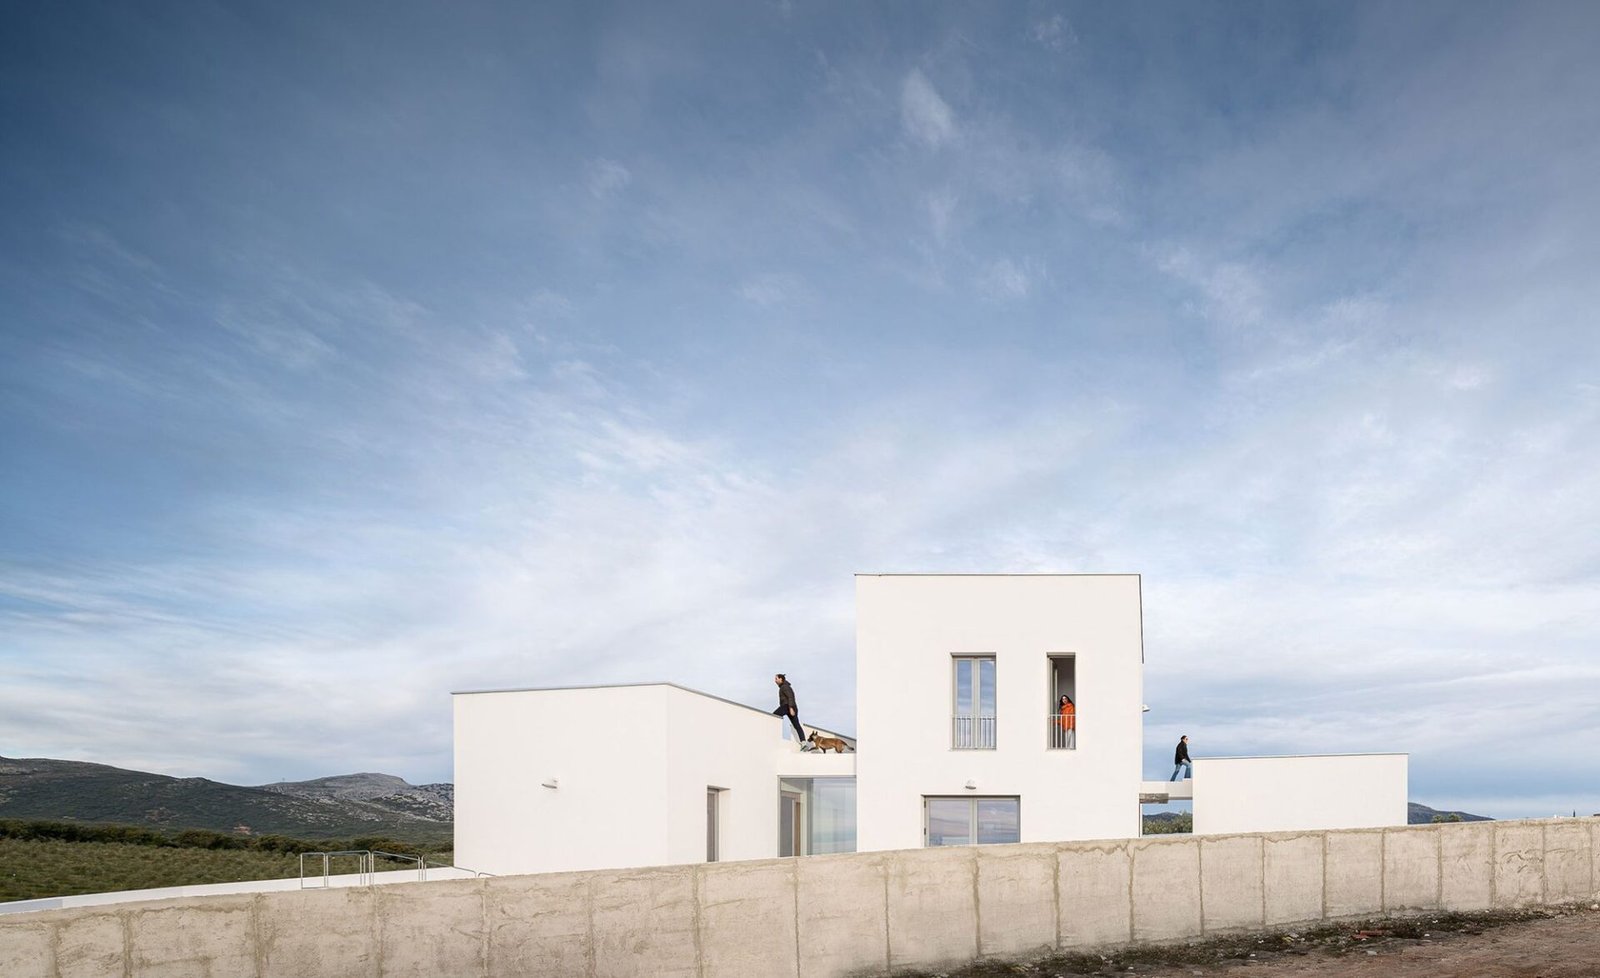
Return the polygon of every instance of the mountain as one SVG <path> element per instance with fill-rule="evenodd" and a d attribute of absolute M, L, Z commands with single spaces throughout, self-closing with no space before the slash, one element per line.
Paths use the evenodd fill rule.
<path fill-rule="evenodd" d="M 1460 811 L 1442 811 L 1417 803 L 1408 803 L 1408 824 L 1428 824 L 1433 822 L 1435 816 L 1441 816 L 1445 819 L 1466 822 L 1493 820 L 1486 817 Z M 1146 834 L 1176 831 L 1188 831 L 1187 825 L 1180 825 L 1180 820 L 1190 819 L 1189 813 L 1167 811 L 1144 815 L 1145 828 Z M 1453 820 L 1450 816 L 1459 816 Z"/>
<path fill-rule="evenodd" d="M 1181 819 L 1190 817 L 1191 813 L 1187 812 L 1164 811 L 1144 815 L 1143 817 L 1146 822 L 1164 823 L 1169 822 L 1175 822 Z"/>
<path fill-rule="evenodd" d="M 1408 824 L 1428 824 L 1434 821 L 1435 816 L 1442 816 L 1445 820 L 1469 822 L 1493 820 L 1488 817 L 1459 811 L 1437 810 L 1418 803 L 1408 803 Z"/>
<path fill-rule="evenodd" d="M 396 776 L 378 773 L 359 773 L 328 777 L 300 782 L 281 782 L 258 786 L 260 790 L 311 800 L 324 804 L 351 802 L 365 803 L 395 812 L 447 823 L 453 821 L 453 785 L 448 783 L 413 785 Z"/>
<path fill-rule="evenodd" d="M 393 775 L 359 774 L 252 787 L 232 785 L 201 778 L 177 778 L 84 762 L 44 759 L 0 759 L 0 818 L 126 824 L 176 830 L 190 828 L 255 835 L 275 834 L 309 839 L 381 836 L 419 843 L 449 842 L 453 833 L 453 790 L 451 784 L 414 786 Z"/>

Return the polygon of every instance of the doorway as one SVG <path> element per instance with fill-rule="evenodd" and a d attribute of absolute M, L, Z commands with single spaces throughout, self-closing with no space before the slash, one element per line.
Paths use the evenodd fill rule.
<path fill-rule="evenodd" d="M 780 825 L 779 856 L 783 857 L 800 855 L 805 852 L 805 843 L 804 796 L 800 792 L 780 791 Z"/>
<path fill-rule="evenodd" d="M 1076 683 L 1076 656 L 1071 654 L 1057 654 L 1048 656 L 1048 687 L 1050 691 L 1047 719 L 1047 747 L 1052 750 L 1074 750 L 1077 746 L 1077 737 L 1080 718 L 1079 698 Z M 1068 697 L 1069 705 L 1062 706 L 1062 696 Z"/>

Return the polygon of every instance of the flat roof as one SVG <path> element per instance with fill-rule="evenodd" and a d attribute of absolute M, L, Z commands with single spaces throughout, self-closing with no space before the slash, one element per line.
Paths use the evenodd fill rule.
<path fill-rule="evenodd" d="M 672 682 L 658 681 L 600 684 L 582 684 L 558 686 L 459 690 L 450 692 L 452 696 L 506 693 L 545 692 L 609 689 L 651 687 L 669 687 L 687 693 L 710 699 L 777 719 L 782 719 L 770 711 Z M 854 742 L 855 737 L 832 728 L 807 723 L 807 726 L 838 734 Z"/>
<path fill-rule="evenodd" d="M 866 576 L 931 577 L 982 577 L 987 578 L 1010 577 L 1140 577 L 1142 574 L 1131 572 L 934 572 L 856 572 L 852 575 L 856 577 Z"/>
<path fill-rule="evenodd" d="M 1267 760 L 1291 758 L 1352 757 L 1381 756 L 1409 756 L 1409 752 L 1338 752 L 1334 753 L 1311 753 L 1289 754 L 1221 756 L 1197 756 L 1192 759 L 1196 762 L 1203 760 Z"/>

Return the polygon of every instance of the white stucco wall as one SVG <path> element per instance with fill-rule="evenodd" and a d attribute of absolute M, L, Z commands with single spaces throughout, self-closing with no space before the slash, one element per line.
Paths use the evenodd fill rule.
<path fill-rule="evenodd" d="M 858 848 L 861 852 L 923 846 L 923 795 L 1020 796 L 1020 838 L 1025 842 L 1137 836 L 1142 732 L 1142 630 L 1138 575 L 857 575 L 857 732 L 862 750 L 857 760 Z M 953 655 L 993 655 L 996 659 L 996 750 L 952 750 Z M 1077 750 L 1047 750 L 1047 716 L 1052 712 L 1048 657 L 1053 654 L 1076 655 Z"/>
<path fill-rule="evenodd" d="M 455 697 L 455 863 L 499 875 L 701 862 L 705 857 L 706 788 L 712 786 L 728 789 L 721 797 L 721 859 L 744 859 L 775 855 L 778 829 L 775 753 L 786 749 L 777 717 L 667 684 L 457 693 Z M 541 786 L 548 779 L 557 780 L 557 789 Z"/>
<path fill-rule="evenodd" d="M 783 739 L 784 719 L 669 686 L 668 803 L 668 863 L 704 861 L 706 846 L 706 787 L 726 788 L 720 795 L 720 861 L 776 857 L 779 812 L 776 761 L 778 754 L 798 754 L 798 745 Z M 636 817 L 648 818 L 649 805 L 636 806 Z"/>
<path fill-rule="evenodd" d="M 1196 758 L 1193 763 L 1193 832 L 1207 834 L 1399 826 L 1407 824 L 1408 755 L 1401 753 L 1304 755 L 1262 757 Z"/>

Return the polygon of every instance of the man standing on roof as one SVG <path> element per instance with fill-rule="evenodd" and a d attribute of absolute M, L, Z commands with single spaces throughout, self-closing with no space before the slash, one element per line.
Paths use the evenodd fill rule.
<path fill-rule="evenodd" d="M 1192 778 L 1192 769 L 1188 749 L 1188 738 L 1184 734 L 1176 746 L 1174 760 L 1175 768 L 1172 776 L 1168 781 L 1177 781 L 1181 772 L 1184 779 Z"/>
<path fill-rule="evenodd" d="M 785 674 L 779 673 L 773 678 L 778 687 L 779 699 L 779 706 L 771 712 L 775 715 L 784 716 L 788 718 L 794 729 L 797 741 L 803 749 L 807 746 L 806 735 L 799 721 L 794 690 L 787 680 Z"/>

